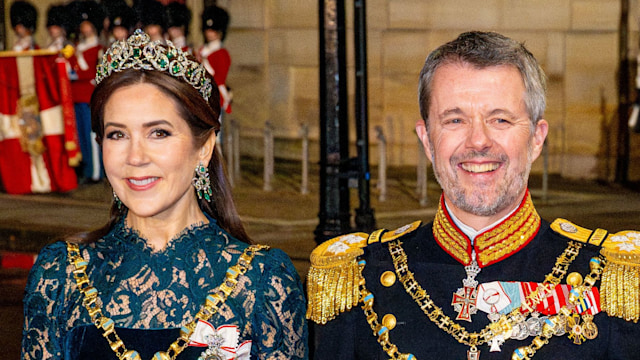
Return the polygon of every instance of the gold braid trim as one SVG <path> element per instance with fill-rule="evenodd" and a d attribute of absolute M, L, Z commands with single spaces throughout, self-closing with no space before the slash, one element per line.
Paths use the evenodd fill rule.
<path fill-rule="evenodd" d="M 628 321 L 638 322 L 640 318 L 640 232 L 632 231 L 622 231 L 607 237 L 604 241 L 601 254 L 605 256 L 607 261 L 602 277 L 600 293 L 601 293 L 601 307 L 611 316 L 622 318 Z"/>
<path fill-rule="evenodd" d="M 471 259 L 467 248 L 469 245 L 469 241 L 466 236 L 462 234 L 448 217 L 446 213 L 446 207 L 444 203 L 444 196 L 441 196 L 440 203 L 433 222 L 433 233 L 436 240 L 442 247 L 454 257 L 459 260 L 464 264 L 470 263 Z"/>
<path fill-rule="evenodd" d="M 311 264 L 307 278 L 308 304 L 306 318 L 320 324 L 325 324 L 341 313 L 349 310 L 358 304 L 360 294 L 358 287 L 359 282 L 362 277 L 356 259 L 365 252 L 361 249 L 367 245 L 368 233 L 354 233 L 345 235 L 326 241 L 314 249 L 310 256 Z"/>
<path fill-rule="evenodd" d="M 530 193 L 528 191 L 518 210 L 494 229 L 479 235 L 475 240 L 477 247 L 478 262 L 482 266 L 496 261 L 518 250 L 536 235 L 540 227 L 541 219 L 536 210 L 532 202 Z"/>
<path fill-rule="evenodd" d="M 475 239 L 478 266 L 483 267 L 507 257 L 520 249 L 537 234 L 540 226 L 541 220 L 532 202 L 528 189 L 526 194 L 519 206 L 513 214 L 491 229 L 478 235 Z M 471 241 L 457 227 L 451 220 L 442 196 L 433 224 L 433 232 L 435 239 L 442 248 L 463 264 L 468 265 L 471 261 Z"/>

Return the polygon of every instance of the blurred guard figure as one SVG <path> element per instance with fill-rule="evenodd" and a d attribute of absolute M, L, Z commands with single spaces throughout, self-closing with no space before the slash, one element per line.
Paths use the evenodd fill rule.
<path fill-rule="evenodd" d="M 165 33 L 166 27 L 164 19 L 164 6 L 159 2 L 155 0 L 140 0 L 136 3 L 134 3 L 134 9 L 136 10 L 139 21 L 139 27 L 143 29 L 150 37 L 152 41 L 159 41 L 164 43 L 165 39 Z"/>
<path fill-rule="evenodd" d="M 193 51 L 187 42 L 188 31 L 191 20 L 191 12 L 186 5 L 177 2 L 173 2 L 165 6 L 165 24 L 167 28 L 168 39 L 173 43 L 175 47 L 182 49 L 182 51 L 192 53 Z"/>
<path fill-rule="evenodd" d="M 624 231 L 612 234 L 602 229 L 588 230 L 561 218 L 549 223 L 539 217 L 527 187 L 531 164 L 540 154 L 549 128 L 543 117 L 546 103 L 546 78 L 532 54 L 522 44 L 496 33 L 469 32 L 433 51 L 427 58 L 419 79 L 419 102 L 422 119 L 416 123 L 416 131 L 443 191 L 434 220 L 423 226 L 419 220 L 393 231 L 348 234 L 323 243 L 312 252 L 308 279 L 309 303 L 307 316 L 315 322 L 315 359 L 400 359 L 537 360 L 638 359 L 639 309 L 640 231 Z"/>
<path fill-rule="evenodd" d="M 102 2 L 106 12 L 108 24 L 108 28 L 107 41 L 109 46 L 115 41 L 119 41 L 126 40 L 136 23 L 136 18 L 135 11 L 127 4 L 125 0 L 107 0 Z"/>
<path fill-rule="evenodd" d="M 226 10 L 216 6 L 211 6 L 204 9 L 202 16 L 202 29 L 205 40 L 205 44 L 199 49 L 198 54 L 199 58 L 205 67 L 213 77 L 219 89 L 222 107 L 226 113 L 231 113 L 231 108 L 232 94 L 226 85 L 226 81 L 231 62 L 231 58 L 228 51 L 223 46 L 223 42 L 225 38 L 229 22 L 229 16 Z"/>
<path fill-rule="evenodd" d="M 47 12 L 47 30 L 49 34 L 50 40 L 49 44 L 47 45 L 47 49 L 59 51 L 68 45 L 72 47 L 72 43 L 67 39 L 67 35 L 71 21 L 68 11 L 64 5 L 51 5 Z"/>
<path fill-rule="evenodd" d="M 16 38 L 13 48 L 14 51 L 19 51 L 36 49 L 40 48 L 36 44 L 32 36 L 35 32 L 37 23 L 38 14 L 36 8 L 30 3 L 26 1 L 15 1 L 10 8 L 10 15 L 11 25 L 14 31 Z"/>
<path fill-rule="evenodd" d="M 76 46 L 76 53 L 68 59 L 72 70 L 70 74 L 72 95 L 75 109 L 79 143 L 82 155 L 82 162 L 78 170 L 80 182 L 97 182 L 103 178 L 103 171 L 100 158 L 100 150 L 95 138 L 95 134 L 91 130 L 91 119 L 89 104 L 95 85 L 95 79 L 96 69 L 103 52 L 103 46 L 99 43 L 98 30 L 102 28 L 105 15 L 103 8 L 99 4 L 92 1 L 73 1 L 68 6 L 71 15 L 76 21 L 74 25 L 75 33 L 78 34 L 79 41 Z"/>

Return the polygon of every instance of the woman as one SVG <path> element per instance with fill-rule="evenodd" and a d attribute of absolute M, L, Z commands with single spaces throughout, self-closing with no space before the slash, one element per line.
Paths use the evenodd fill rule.
<path fill-rule="evenodd" d="M 102 229 L 47 246 L 41 252 L 29 278 L 26 291 L 22 357 L 26 359 L 236 359 L 307 358 L 304 297 L 299 278 L 288 257 L 281 251 L 253 245 L 240 223 L 218 155 L 214 149 L 220 109 L 219 96 L 204 68 L 177 48 L 150 42 L 147 35 L 138 30 L 126 42 L 116 42 L 107 52 L 96 76 L 97 85 L 91 101 L 92 125 L 102 146 L 105 171 L 115 193 L 110 222 Z"/>

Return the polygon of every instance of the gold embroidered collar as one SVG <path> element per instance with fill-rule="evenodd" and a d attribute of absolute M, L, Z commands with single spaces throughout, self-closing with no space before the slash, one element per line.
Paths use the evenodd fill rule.
<path fill-rule="evenodd" d="M 541 220 L 531 200 L 528 189 L 524 198 L 517 210 L 513 212 L 510 216 L 492 228 L 476 236 L 473 247 L 470 240 L 452 221 L 444 203 L 444 196 L 441 196 L 440 203 L 433 224 L 433 233 L 436 241 L 440 247 L 465 266 L 471 262 L 471 254 L 474 247 L 477 257 L 478 266 L 484 267 L 504 259 L 518 251 L 528 244 L 538 232 Z"/>

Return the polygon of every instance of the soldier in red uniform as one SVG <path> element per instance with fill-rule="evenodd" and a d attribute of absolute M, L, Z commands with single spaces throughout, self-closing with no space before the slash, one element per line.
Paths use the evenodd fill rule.
<path fill-rule="evenodd" d="M 226 81 L 231 62 L 231 58 L 228 51 L 223 46 L 223 42 L 226 36 L 227 29 L 229 22 L 229 16 L 226 10 L 216 6 L 209 6 L 203 11 L 202 18 L 202 29 L 205 40 L 205 44 L 198 50 L 198 56 L 204 66 L 214 78 L 220 92 L 222 109 L 227 113 L 231 113 L 231 106 L 232 94 L 226 85 Z"/>
<path fill-rule="evenodd" d="M 30 3 L 26 1 L 16 1 L 11 5 L 10 12 L 11 25 L 14 31 L 16 38 L 13 48 L 14 51 L 19 51 L 35 49 L 39 48 L 35 42 L 32 35 L 35 33 L 38 15 L 36 8 Z"/>
<path fill-rule="evenodd" d="M 159 2 L 155 0 L 141 0 L 133 5 L 139 20 L 139 27 L 143 29 L 150 37 L 151 41 L 156 41 L 165 42 L 165 36 L 166 26 L 164 20 L 164 6 Z"/>
<path fill-rule="evenodd" d="M 123 0 L 109 0 L 101 2 L 105 8 L 108 21 L 108 33 L 105 37 L 107 38 L 106 42 L 110 45 L 115 41 L 119 41 L 126 40 L 131 32 L 137 20 L 136 19 L 135 11 Z"/>
<path fill-rule="evenodd" d="M 177 2 L 173 2 L 165 6 L 165 23 L 167 30 L 168 39 L 173 43 L 175 47 L 180 48 L 183 52 L 193 53 L 193 49 L 187 42 L 188 31 L 192 15 L 190 9 L 185 5 Z"/>
<path fill-rule="evenodd" d="M 47 12 L 47 22 L 46 24 L 49 35 L 50 41 L 46 48 L 52 50 L 61 51 L 65 46 L 73 44 L 67 39 L 67 34 L 71 20 L 65 5 L 51 5 Z"/>
<path fill-rule="evenodd" d="M 79 141 L 82 155 L 82 161 L 79 170 L 80 182 L 97 182 L 103 178 L 103 171 L 101 163 L 99 147 L 91 130 L 91 120 L 89 104 L 95 85 L 95 77 L 97 64 L 103 53 L 103 48 L 99 41 L 97 29 L 101 29 L 105 16 L 104 12 L 100 5 L 91 1 L 74 1 L 68 5 L 73 18 L 78 20 L 76 28 L 79 40 L 76 46 L 75 54 L 68 59 L 71 66 L 71 87 L 75 110 Z"/>

